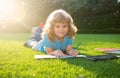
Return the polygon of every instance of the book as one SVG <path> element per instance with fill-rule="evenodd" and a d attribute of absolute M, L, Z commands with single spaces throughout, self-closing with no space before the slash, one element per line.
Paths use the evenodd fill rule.
<path fill-rule="evenodd" d="M 105 52 L 103 53 L 108 53 L 111 54 L 109 53 L 114 54 L 120 54 L 120 49 L 116 48 L 96 48 L 96 50 L 99 50 Z"/>
<path fill-rule="evenodd" d="M 65 58 L 63 59 L 68 58 L 85 58 L 93 61 L 106 60 L 112 59 L 116 59 L 120 58 L 120 56 L 110 55 L 100 55 L 90 56 L 82 55 L 78 55 L 75 57 L 67 55 L 66 57 L 58 57 L 51 55 L 34 55 L 34 58 L 37 59 L 58 59 L 58 58 L 62 59 Z"/>
<path fill-rule="evenodd" d="M 104 60 L 116 59 L 120 58 L 120 56 L 112 55 L 98 55 L 94 56 L 88 56 L 86 57 L 87 59 L 95 61 Z"/>
<path fill-rule="evenodd" d="M 68 55 L 67 55 L 64 57 L 58 57 L 51 55 L 34 55 L 34 58 L 37 59 L 41 59 L 54 58 L 74 58 L 83 57 L 87 57 L 84 55 L 78 55 L 75 57 Z"/>

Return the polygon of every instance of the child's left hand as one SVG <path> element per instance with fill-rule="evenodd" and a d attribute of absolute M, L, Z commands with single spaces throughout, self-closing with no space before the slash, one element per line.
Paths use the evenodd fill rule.
<path fill-rule="evenodd" d="M 70 50 L 68 54 L 72 56 L 77 56 L 78 54 L 78 50 L 77 50 L 71 49 L 73 50 Z"/>

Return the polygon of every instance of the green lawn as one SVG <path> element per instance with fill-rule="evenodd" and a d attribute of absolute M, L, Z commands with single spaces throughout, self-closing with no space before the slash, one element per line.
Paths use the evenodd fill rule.
<path fill-rule="evenodd" d="M 0 78 L 119 78 L 120 76 L 120 59 L 109 60 L 101 61 L 93 61 L 83 58 L 79 58 L 61 59 L 49 59 L 35 60 L 34 58 L 34 54 L 43 54 L 40 52 L 38 52 L 28 48 L 22 46 L 23 42 L 27 40 L 28 39 L 30 35 L 28 34 L 0 34 Z M 82 45 L 78 48 L 79 52 L 90 55 L 99 55 L 104 54 L 100 51 L 95 50 L 95 48 L 109 48 L 107 47 L 114 48 L 120 48 L 120 34 L 97 34 L 77 34 L 74 42 L 74 46 L 76 46 L 78 42 L 82 42 Z"/>

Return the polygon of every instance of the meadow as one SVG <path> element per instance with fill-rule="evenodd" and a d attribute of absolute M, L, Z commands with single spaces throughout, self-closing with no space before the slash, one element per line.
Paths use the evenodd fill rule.
<path fill-rule="evenodd" d="M 104 60 L 98 61 L 94 61 L 83 58 L 77 58 L 63 59 L 57 58 L 59 59 L 47 59 L 35 60 L 34 57 L 35 54 L 44 54 L 40 52 L 32 50 L 31 48 L 23 47 L 23 43 L 30 38 L 30 34 L 22 33 L 17 33 L 15 34 L 0 34 L 0 78 L 119 78 L 120 76 L 120 59 Z M 72 46 L 76 46 L 80 41 L 82 43 L 81 46 L 80 45 L 78 49 L 80 55 L 82 52 L 83 54 L 92 55 L 103 55 L 104 53 L 95 49 L 96 48 L 120 48 L 120 34 L 77 34 L 74 40 L 74 45 Z"/>

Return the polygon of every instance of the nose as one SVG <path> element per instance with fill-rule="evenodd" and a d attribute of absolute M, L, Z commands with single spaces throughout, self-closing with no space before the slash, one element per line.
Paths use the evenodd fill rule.
<path fill-rule="evenodd" d="M 64 27 L 60 27 L 60 30 L 61 32 L 64 31 Z"/>

